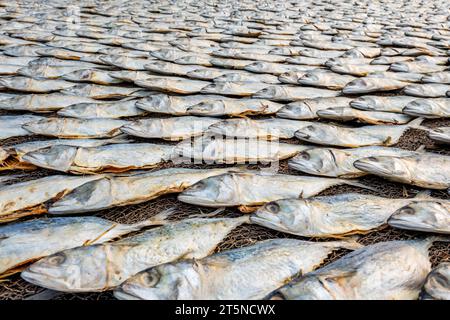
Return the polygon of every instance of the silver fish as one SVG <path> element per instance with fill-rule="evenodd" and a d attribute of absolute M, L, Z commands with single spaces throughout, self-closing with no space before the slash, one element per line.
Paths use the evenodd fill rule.
<path fill-rule="evenodd" d="M 277 113 L 276 112 L 277 117 L 293 119 L 301 120 L 305 120 L 318 118 L 317 111 L 327 109 L 334 107 L 349 107 L 349 103 L 353 100 L 345 97 L 329 97 L 325 98 L 319 97 L 318 98 L 308 99 L 292 102 L 279 109 Z"/>
<path fill-rule="evenodd" d="M 228 119 L 211 125 L 205 133 L 211 133 L 217 135 L 224 135 L 229 137 L 248 138 L 258 138 L 270 140 L 275 139 L 284 139 L 293 138 L 295 132 L 312 123 L 310 122 L 276 118 L 256 120 L 245 118 L 239 119 Z"/>
<path fill-rule="evenodd" d="M 89 82 L 102 85 L 106 85 L 122 83 L 123 81 L 119 79 L 111 77 L 108 71 L 97 70 L 87 69 L 78 70 L 63 74 L 61 78 L 65 80 L 77 82 Z"/>
<path fill-rule="evenodd" d="M 254 93 L 253 96 L 255 98 L 259 98 L 268 99 L 276 101 L 294 101 L 306 99 L 310 99 L 322 97 L 331 97 L 338 96 L 341 92 L 331 90 L 315 88 L 307 87 L 289 86 L 285 85 L 285 86 L 280 85 L 278 86 L 269 86 Z"/>
<path fill-rule="evenodd" d="M 68 192 L 81 185 L 90 181 L 101 178 L 101 176 L 76 177 L 60 175 L 56 175 L 25 182 L 4 186 L 0 189 L 0 222 L 5 222 L 15 220 L 24 216 L 46 213 L 47 209 L 44 203 L 50 200 L 59 198 Z"/>
<path fill-rule="evenodd" d="M 351 178 L 367 175 L 368 173 L 358 169 L 352 164 L 359 159 L 375 156 L 405 156 L 414 155 L 415 151 L 410 151 L 398 148 L 378 146 L 369 146 L 365 147 L 347 149 L 325 148 L 309 148 L 301 152 L 293 158 L 289 160 L 289 168 L 310 174 L 330 177 Z"/>
<path fill-rule="evenodd" d="M 141 272 L 126 281 L 113 293 L 117 299 L 168 300 L 195 300 L 199 299 L 234 300 L 242 299 L 247 300 L 261 299 L 299 273 L 306 273 L 313 270 L 319 264 L 333 251 L 340 248 L 354 249 L 361 246 L 356 243 L 343 241 L 329 242 L 313 242 L 291 239 L 273 239 L 259 242 L 253 245 L 242 248 L 221 252 L 199 260 L 189 260 L 164 264 Z M 272 269 L 270 275 L 266 274 L 266 269 Z"/>
<path fill-rule="evenodd" d="M 22 160 L 37 166 L 58 171 L 76 173 L 94 173 L 102 171 L 111 172 L 120 172 L 133 169 L 150 168 L 170 159 L 172 153 L 173 147 L 168 145 L 161 145 L 146 143 L 136 143 L 134 144 L 114 144 L 89 148 L 63 145 L 57 145 L 30 152 L 22 156 Z"/>
<path fill-rule="evenodd" d="M 23 115 L 19 116 L 0 116 L 0 140 L 5 139 L 12 137 L 32 135 L 31 132 L 23 128 L 23 125 L 32 122 L 38 121 L 45 118 L 37 116 L 31 115 Z"/>
<path fill-rule="evenodd" d="M 347 180 L 304 176 L 299 176 L 279 174 L 267 174 L 247 172 L 245 173 L 230 173 L 208 178 L 198 182 L 181 193 L 178 197 L 180 201 L 196 205 L 211 207 L 222 207 L 239 206 L 239 210 L 244 211 L 252 211 L 264 203 L 285 198 L 309 198 L 332 186 L 347 184 L 350 185 L 362 186 L 359 183 Z"/>
<path fill-rule="evenodd" d="M 120 134 L 120 127 L 128 123 L 128 121 L 113 119 L 87 119 L 65 118 L 46 118 L 40 120 L 27 123 L 21 126 L 28 131 L 37 134 L 62 138 L 106 138 L 116 136 Z"/>
<path fill-rule="evenodd" d="M 426 188 L 437 189 L 446 189 L 450 187 L 450 174 L 449 169 L 450 157 L 438 154 L 428 153 L 420 153 L 415 155 L 398 157 L 396 156 L 380 156 L 364 158 L 356 161 L 354 164 L 355 167 L 363 171 L 380 176 L 387 179 Z"/>
<path fill-rule="evenodd" d="M 342 121 L 348 121 L 357 120 L 364 123 L 373 124 L 404 124 L 410 122 L 412 119 L 412 117 L 408 115 L 396 113 L 373 111 L 367 111 L 359 110 L 349 107 L 336 107 L 317 111 L 317 115 L 321 118 Z"/>
<path fill-rule="evenodd" d="M 234 229 L 244 223 L 248 222 L 248 216 L 234 218 L 216 218 L 208 219 L 194 218 L 171 223 L 116 242 L 80 247 L 63 251 L 42 259 L 28 267 L 21 275 L 23 279 L 34 284 L 50 289 L 67 292 L 88 292 L 103 291 L 114 288 L 132 276 L 141 271 L 154 266 L 180 259 L 199 259 L 211 254 L 217 245 Z M 77 273 L 74 277 L 74 265 L 77 269 Z"/>
<path fill-rule="evenodd" d="M 125 117 L 140 116 L 145 115 L 147 112 L 143 110 L 136 107 L 136 100 L 122 100 L 118 101 L 101 103 L 76 103 L 66 107 L 58 111 L 57 114 L 58 116 L 79 118 L 82 119 L 90 119 L 107 118 L 112 119 Z"/>
<path fill-rule="evenodd" d="M 125 174 L 110 176 L 106 176 L 96 181 L 88 182 L 75 189 L 57 201 L 51 204 L 48 210 L 50 214 L 60 214 L 81 213 L 95 211 L 115 207 L 146 202 L 165 194 L 181 192 L 191 185 L 199 181 L 208 177 L 239 170 L 240 169 L 234 168 L 200 169 L 174 168 L 170 168 L 149 172 L 134 174 Z"/>
<path fill-rule="evenodd" d="M 410 102 L 403 108 L 403 112 L 410 115 L 428 118 L 433 118 L 450 117 L 450 102 L 448 98 L 437 98 L 431 99 L 427 98 L 425 99 L 416 99 Z"/>
<path fill-rule="evenodd" d="M 17 111 L 47 112 L 55 111 L 77 103 L 90 103 L 96 101 L 92 99 L 87 97 L 76 96 L 57 93 L 51 93 L 49 94 L 32 94 L 22 95 L 1 100 L 0 103 L 0 109 L 6 110 Z"/>
<path fill-rule="evenodd" d="M 301 84 L 313 86 L 322 87 L 335 90 L 339 90 L 345 88 L 350 83 L 354 81 L 355 77 L 348 75 L 344 75 L 338 74 L 331 72 L 325 72 L 321 71 L 317 72 L 312 71 L 307 73 L 297 81 Z"/>
<path fill-rule="evenodd" d="M 142 119 L 137 120 L 122 127 L 120 130 L 125 133 L 134 136 L 146 138 L 160 138 L 168 140 L 180 140 L 203 134 L 210 126 L 220 121 L 220 119 L 209 117 L 203 117 L 186 116 L 182 117 Z"/>
<path fill-rule="evenodd" d="M 281 104 L 267 100 L 259 99 L 247 99 L 243 98 L 239 99 L 227 98 L 223 97 L 222 99 L 216 100 L 206 100 L 191 106 L 185 110 L 189 114 L 203 116 L 221 116 L 225 115 L 232 116 L 259 115 L 275 114 L 283 106 Z"/>
<path fill-rule="evenodd" d="M 79 84 L 75 85 L 72 82 L 72 86 L 66 89 L 59 91 L 65 94 L 86 97 L 94 99 L 101 99 L 122 98 L 137 94 L 137 92 L 143 89 L 134 87 L 134 88 L 115 86 L 108 85 L 88 84 Z"/>
<path fill-rule="evenodd" d="M 421 80 L 425 83 L 433 83 L 450 84 L 450 72 L 446 71 L 448 72 L 443 71 L 445 72 L 440 72 L 432 73 L 428 75 L 424 75 Z"/>
<path fill-rule="evenodd" d="M 21 77 L 17 76 L 15 77 L 4 77 L 0 79 L 0 85 L 5 87 L 9 89 L 26 92 L 35 93 L 45 93 L 67 89 L 75 85 L 74 83 L 62 80 L 54 80 L 36 79 L 25 77 Z"/>
<path fill-rule="evenodd" d="M 388 78 L 365 77 L 363 78 L 356 79 L 348 83 L 343 87 L 342 92 L 345 94 L 359 94 L 375 92 L 392 91 L 401 89 L 407 86 L 408 82 L 400 81 Z"/>
<path fill-rule="evenodd" d="M 318 144 L 334 146 L 352 147 L 369 146 L 381 145 L 388 146 L 396 144 L 405 131 L 411 128 L 420 128 L 421 118 L 417 118 L 404 125 L 377 125 L 358 127 L 358 128 L 339 126 L 331 124 L 319 123 L 313 123 L 303 128 L 295 133 L 296 137 L 301 140 Z"/>
<path fill-rule="evenodd" d="M 133 81 L 136 85 L 158 91 L 166 92 L 170 92 L 182 94 L 192 94 L 200 92 L 204 88 L 210 83 L 206 81 L 195 80 L 173 77 L 158 77 L 156 78 L 151 78 Z"/>
<path fill-rule="evenodd" d="M 404 93 L 407 95 L 419 97 L 425 97 L 429 98 L 444 97 L 446 96 L 446 92 L 450 92 L 450 85 L 437 83 L 429 83 L 425 84 L 410 84 L 404 88 Z"/>
<path fill-rule="evenodd" d="M 370 111 L 378 111 L 391 112 L 402 113 L 405 106 L 409 103 L 418 98 L 407 96 L 372 96 L 364 96 L 357 98 L 350 102 L 350 106 L 358 109 Z"/>
<path fill-rule="evenodd" d="M 312 300 L 359 300 L 363 299 L 396 300 L 417 299 L 425 279 L 432 268 L 428 258 L 428 250 L 432 243 L 438 239 L 432 237 L 421 240 L 395 241 L 382 242 L 370 245 L 352 252 L 322 268 L 307 274 L 295 281 L 281 288 L 272 294 L 272 298 Z"/>
<path fill-rule="evenodd" d="M 400 198 L 396 199 L 353 193 L 330 196 L 318 197 L 307 199 L 284 199 L 270 202 L 259 208 L 251 218 L 251 222 L 279 231 L 300 236 L 309 237 L 341 237 L 354 234 L 364 234 L 387 226 L 387 221 L 393 212 L 402 207 L 412 202 L 414 199 Z"/>
<path fill-rule="evenodd" d="M 120 224 L 104 219 L 97 217 L 56 217 L 54 218 L 46 218 L 14 223 L 0 226 L 0 232 L 2 245 L 0 249 L 0 278 L 8 276 L 22 270 L 31 262 L 43 257 L 54 254 L 60 251 L 85 245 L 106 242 L 124 235 L 158 223 L 153 219 L 132 224 Z"/>

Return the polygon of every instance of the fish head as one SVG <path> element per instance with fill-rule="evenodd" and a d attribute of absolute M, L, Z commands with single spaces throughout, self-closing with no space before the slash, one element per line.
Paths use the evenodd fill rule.
<path fill-rule="evenodd" d="M 99 283 L 105 283 L 107 279 L 106 268 L 107 258 L 104 250 L 98 250 L 100 245 L 93 245 L 89 246 L 84 246 L 59 252 L 46 257 L 34 263 L 22 272 L 21 277 L 28 282 L 43 287 L 59 291 L 89 291 L 92 285 Z"/>
<path fill-rule="evenodd" d="M 369 90 L 373 87 L 371 83 L 365 79 L 361 78 L 362 79 L 356 79 L 346 84 L 346 85 L 343 89 L 343 93 L 346 94 L 357 94 Z"/>
<path fill-rule="evenodd" d="M 299 79 L 298 82 L 302 84 L 308 85 L 312 85 L 316 84 L 320 81 L 319 74 L 315 72 L 308 72 Z"/>
<path fill-rule="evenodd" d="M 400 228 L 412 229 L 422 231 L 428 231 L 434 227 L 432 226 L 438 226 L 438 221 L 441 220 L 446 221 L 448 214 L 448 209 L 438 201 L 415 201 L 399 209 L 388 219 L 388 223 L 392 226 Z"/>
<path fill-rule="evenodd" d="M 270 99 L 278 97 L 283 96 L 283 89 L 279 86 L 269 86 L 267 87 L 262 89 L 253 94 L 253 97 L 257 98 Z"/>
<path fill-rule="evenodd" d="M 201 92 L 204 93 L 211 93 L 222 92 L 227 93 L 225 92 L 229 91 L 232 86 L 232 83 L 230 82 L 219 82 L 215 83 L 212 83 L 208 85 L 201 89 Z"/>
<path fill-rule="evenodd" d="M 79 96 L 88 96 L 90 91 L 92 87 L 90 84 L 78 84 L 60 91 L 61 92 L 65 94 Z"/>
<path fill-rule="evenodd" d="M 50 205 L 49 212 L 51 214 L 65 214 L 85 212 L 89 212 L 110 207 L 114 200 L 113 188 L 110 184 L 114 183 L 108 178 L 103 178 L 98 180 L 90 181 L 76 188 L 55 202 Z"/>
<path fill-rule="evenodd" d="M 79 117 L 87 112 L 89 112 L 93 104 L 89 103 L 78 103 L 66 107 L 62 109 L 60 109 L 57 113 L 58 115 L 68 117 L 75 117 L 75 118 Z"/>
<path fill-rule="evenodd" d="M 211 101 L 207 101 L 201 102 L 188 108 L 187 109 L 187 113 L 195 115 L 222 115 L 225 111 L 225 105 L 223 101 L 221 100 L 213 100 Z"/>
<path fill-rule="evenodd" d="M 149 111 L 156 112 L 162 112 L 166 111 L 167 113 L 167 110 L 170 105 L 170 98 L 168 95 L 164 94 L 156 94 L 141 99 L 136 102 L 136 106 L 139 108 Z"/>
<path fill-rule="evenodd" d="M 267 203 L 256 211 L 250 218 L 251 222 L 267 227 L 288 232 L 291 230 L 298 230 L 298 227 L 307 226 L 307 218 L 309 215 L 310 209 L 306 200 L 292 199 L 283 199 Z"/>
<path fill-rule="evenodd" d="M 410 102 L 403 108 L 403 112 L 410 115 L 419 116 L 424 116 L 428 115 L 439 114 L 440 113 L 439 106 L 431 100 L 429 99 L 417 99 Z"/>
<path fill-rule="evenodd" d="M 337 165 L 335 157 L 332 150 L 324 148 L 314 148 L 312 149 L 305 150 L 299 153 L 293 158 L 289 162 L 289 167 L 306 173 L 318 175 L 325 175 L 336 170 Z"/>
<path fill-rule="evenodd" d="M 332 141 L 336 140 L 336 132 L 331 125 L 328 129 L 314 123 L 304 127 L 299 130 L 295 131 L 295 137 L 301 140 L 313 142 Z"/>
<path fill-rule="evenodd" d="M 396 72 L 409 72 L 410 70 L 408 64 L 407 64 L 403 62 L 396 62 L 391 64 L 389 69 Z"/>
<path fill-rule="evenodd" d="M 178 200 L 188 203 L 198 205 L 215 207 L 218 206 L 224 206 L 232 204 L 235 202 L 234 200 L 239 198 L 238 192 L 239 188 L 236 188 L 236 183 L 234 179 L 234 174 L 224 174 L 215 176 L 204 179 L 194 184 L 185 190 L 178 196 Z"/>
<path fill-rule="evenodd" d="M 198 59 L 194 56 L 190 55 L 191 56 L 187 56 L 181 57 L 175 60 L 174 62 L 180 64 L 196 64 L 197 60 Z"/>
<path fill-rule="evenodd" d="M 390 177 L 409 177 L 409 171 L 407 166 L 401 158 L 398 157 L 380 156 L 378 157 L 373 157 L 363 158 L 355 161 L 353 165 L 358 169 L 369 173 L 381 176 Z"/>
<path fill-rule="evenodd" d="M 322 110 L 317 111 L 317 115 L 322 118 L 330 119 L 334 120 L 347 121 L 354 119 L 354 110 L 350 108 L 344 107 L 333 107 L 335 108 L 330 108 Z"/>
<path fill-rule="evenodd" d="M 299 73 L 295 71 L 287 71 L 289 72 L 285 72 L 279 75 L 278 78 L 280 82 L 289 83 L 297 83 L 299 80 Z"/>
<path fill-rule="evenodd" d="M 426 96 L 431 93 L 430 90 L 431 92 L 430 88 L 427 87 L 427 84 L 424 85 L 420 84 L 411 84 L 407 86 L 404 89 L 405 94 L 414 96 L 418 96 L 420 97 L 425 95 Z"/>
<path fill-rule="evenodd" d="M 196 69 L 188 72 L 187 75 L 189 77 L 209 80 L 212 76 L 213 78 L 213 72 L 212 72 L 206 68 L 199 68 L 201 69 Z"/>
<path fill-rule="evenodd" d="M 87 81 L 91 79 L 92 79 L 92 71 L 88 69 L 84 69 L 82 70 L 78 70 L 68 73 L 63 76 L 63 79 L 71 81 Z"/>
<path fill-rule="evenodd" d="M 69 171 L 72 164 L 77 153 L 78 149 L 77 147 L 61 145 L 55 145 L 49 147 L 30 152 L 22 156 L 22 159 L 27 162 L 36 165 L 36 166 L 51 169 L 65 172 Z"/>
<path fill-rule="evenodd" d="M 364 96 L 366 97 L 359 97 L 351 101 L 350 104 L 353 107 L 357 109 L 363 110 L 372 111 L 376 109 L 376 100 L 374 97 L 368 96 Z"/>
<path fill-rule="evenodd" d="M 168 263 L 163 265 L 151 268 L 141 272 L 132 277 L 122 284 L 114 293 L 116 298 L 126 300 L 175 300 L 179 298 L 180 290 L 189 288 L 192 289 L 187 282 L 194 280 L 191 276 L 188 281 L 185 274 L 183 274 L 183 270 L 179 270 L 175 264 Z"/>
<path fill-rule="evenodd" d="M 164 119 L 159 119 L 155 118 L 153 119 L 149 119 L 137 120 L 121 127 L 120 130 L 125 133 L 136 136 L 141 136 L 144 132 L 146 137 L 159 137 L 164 130 L 165 123 Z"/>
<path fill-rule="evenodd" d="M 307 102 L 308 101 L 299 101 L 297 102 L 291 103 L 284 106 L 276 113 L 278 117 L 294 119 L 308 119 L 315 118 L 316 116 L 315 112 L 313 112 Z"/>
<path fill-rule="evenodd" d="M 245 66 L 245 69 L 252 72 L 260 72 L 265 69 L 266 65 L 264 62 L 254 62 Z"/>
<path fill-rule="evenodd" d="M 150 54 L 152 56 L 159 59 L 164 60 L 173 60 L 176 58 L 176 54 L 178 51 L 179 50 L 165 49 L 161 49 L 159 50 L 151 51 Z"/>

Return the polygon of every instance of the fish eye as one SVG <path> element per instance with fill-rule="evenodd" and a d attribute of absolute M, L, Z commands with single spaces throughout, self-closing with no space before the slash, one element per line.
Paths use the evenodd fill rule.
<path fill-rule="evenodd" d="M 200 182 L 198 182 L 190 187 L 190 190 L 197 191 L 195 190 L 200 190 L 204 188 L 204 184 L 201 180 Z"/>
<path fill-rule="evenodd" d="M 152 269 L 151 271 L 145 272 L 141 275 L 141 282 L 147 287 L 153 287 L 158 283 L 160 279 L 160 275 L 157 270 Z"/>
<path fill-rule="evenodd" d="M 310 160 L 310 156 L 307 152 L 303 151 L 305 152 L 300 152 L 298 155 L 299 157 L 305 160 Z"/>
<path fill-rule="evenodd" d="M 313 126 L 308 126 L 306 127 L 305 128 L 305 129 L 313 132 L 317 129 Z"/>
<path fill-rule="evenodd" d="M 47 262 L 52 265 L 56 266 L 62 264 L 66 259 L 65 255 L 61 253 L 57 254 L 56 254 L 48 258 Z"/>
<path fill-rule="evenodd" d="M 270 213 L 274 213 L 275 214 L 279 212 L 280 211 L 280 207 L 277 203 L 273 202 L 274 203 L 269 203 L 265 206 L 266 210 L 270 212 Z"/>
<path fill-rule="evenodd" d="M 401 214 L 411 215 L 415 214 L 415 210 L 412 208 L 408 206 L 403 208 L 400 211 Z"/>

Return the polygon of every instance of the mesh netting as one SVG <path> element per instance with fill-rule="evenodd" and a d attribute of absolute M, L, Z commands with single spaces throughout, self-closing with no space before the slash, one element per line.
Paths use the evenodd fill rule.
<path fill-rule="evenodd" d="M 176 210 L 171 219 L 179 220 L 197 214 L 211 212 L 211 209 L 199 207 L 178 202 L 175 195 L 168 195 L 140 204 L 114 208 L 97 212 L 96 215 L 121 223 L 133 223 L 144 220 L 166 209 L 172 208 Z M 351 186 L 336 186 L 324 191 L 319 195 L 331 195 L 349 192 L 357 192 L 378 195 L 391 198 L 408 197 L 420 192 L 420 188 L 391 182 L 372 176 L 360 178 L 361 183 L 374 187 L 376 191 L 367 190 Z M 297 237 L 268 229 L 257 225 L 243 225 L 231 232 L 217 248 L 216 252 L 249 245 L 261 240 L 287 237 L 318 241 L 314 239 Z M 48 294 L 44 289 L 28 283 L 21 279 L 19 275 L 15 275 L 0 282 L 0 299 L 21 299 L 32 297 L 39 293 Z M 450 151 L 442 146 L 434 144 L 422 130 L 410 129 L 403 136 L 397 146 L 414 151 L 422 145 L 431 151 L 449 155 Z M 411 239 L 424 236 L 420 233 L 394 229 L 390 227 L 363 235 L 357 240 L 362 244 L 367 245 L 383 241 Z M 100 293 L 72 294 L 57 294 L 48 296 L 49 298 L 71 300 L 75 299 L 92 300 L 114 299 L 111 292 L 104 292 Z M 446 243 L 435 243 L 430 250 L 430 258 L 433 266 L 444 261 L 450 261 L 450 246 Z M 55 173 L 49 170 L 39 169 L 40 170 L 17 172 L 26 174 L 7 183 L 15 183 L 42 177 Z M 19 137 L 3 141 L 2 145 L 10 145 L 30 140 L 43 139 L 38 137 Z M 423 125 L 431 127 L 450 125 L 450 120 L 426 120 Z M 323 264 L 329 263 L 349 252 L 348 250 L 338 250 L 331 254 Z M 280 172 L 288 174 L 299 174 L 287 167 L 287 160 L 280 162 Z M 242 214 L 235 209 L 227 209 L 219 215 L 233 217 Z M 447 200 L 450 196 L 444 191 L 433 191 L 432 196 Z M 189 165 L 185 164 L 180 166 L 195 168 L 206 167 L 205 165 Z M 175 166 L 169 162 L 156 169 L 165 168 Z M 285 141 L 292 143 L 299 143 L 295 138 Z M 254 164 L 253 168 L 260 167 Z"/>

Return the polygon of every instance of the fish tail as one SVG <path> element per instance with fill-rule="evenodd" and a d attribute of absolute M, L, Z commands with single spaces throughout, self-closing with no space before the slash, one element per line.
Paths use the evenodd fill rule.
<path fill-rule="evenodd" d="M 175 213 L 176 209 L 174 208 L 171 208 L 164 210 L 148 219 L 134 224 L 132 226 L 138 230 L 140 229 L 148 226 L 161 225 L 168 223 L 168 217 Z"/>
<path fill-rule="evenodd" d="M 414 119 L 410 121 L 407 125 L 410 128 L 419 129 L 427 131 L 431 130 L 429 128 L 421 125 L 424 120 L 423 116 L 418 118 Z"/>
<path fill-rule="evenodd" d="M 334 242 L 334 245 L 340 248 L 344 249 L 355 250 L 363 247 L 365 246 L 361 244 L 356 241 L 360 238 L 357 236 L 351 236 L 353 237 L 348 237 L 348 239 L 343 240 Z"/>
<path fill-rule="evenodd" d="M 221 207 L 223 208 L 219 208 L 209 213 L 203 213 L 200 209 L 201 213 L 199 214 L 197 214 L 189 216 L 189 218 L 210 218 L 214 217 L 218 215 L 224 211 L 225 211 L 225 208 Z"/>
<path fill-rule="evenodd" d="M 361 188 L 373 191 L 379 191 L 376 188 L 366 185 L 358 181 L 353 180 L 349 180 L 341 179 L 342 184 L 345 184 L 358 187 Z"/>

